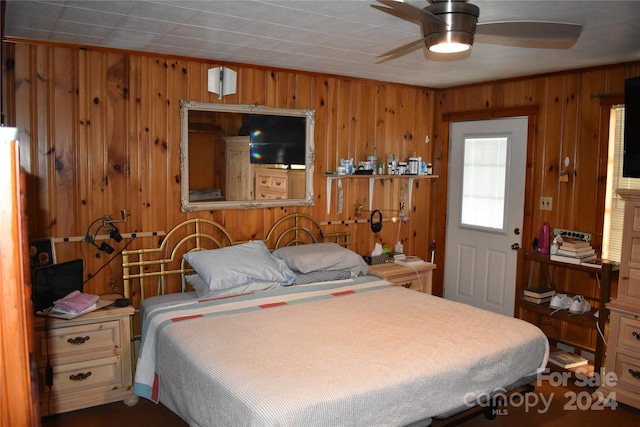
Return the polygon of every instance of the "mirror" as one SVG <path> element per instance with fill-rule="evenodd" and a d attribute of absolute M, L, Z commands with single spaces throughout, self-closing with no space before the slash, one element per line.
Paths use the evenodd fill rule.
<path fill-rule="evenodd" d="M 207 103 L 182 100 L 180 104 L 181 134 L 180 154 L 181 184 L 181 211 L 186 212 L 201 210 L 230 209 L 251 209 L 284 206 L 313 206 L 313 145 L 315 117 L 315 110 L 273 108 L 247 104 L 240 105 Z"/>

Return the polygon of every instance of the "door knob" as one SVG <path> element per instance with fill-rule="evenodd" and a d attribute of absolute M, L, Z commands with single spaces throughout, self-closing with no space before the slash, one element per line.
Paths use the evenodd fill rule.
<path fill-rule="evenodd" d="M 521 231 L 519 227 L 518 229 L 517 226 L 514 230 L 514 234 L 519 235 Z"/>
<path fill-rule="evenodd" d="M 513 250 L 517 250 L 521 248 L 520 247 L 519 243 L 515 243 L 511 245 L 511 249 Z"/>

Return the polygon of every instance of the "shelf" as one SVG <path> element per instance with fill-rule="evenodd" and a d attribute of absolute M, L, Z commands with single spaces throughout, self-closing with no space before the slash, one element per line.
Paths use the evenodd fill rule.
<path fill-rule="evenodd" d="M 554 309 L 549 308 L 549 304 L 536 304 L 523 300 L 520 303 L 521 308 L 532 312 L 538 314 L 570 323 L 587 327 L 596 328 L 596 323 L 599 319 L 593 315 L 599 310 L 592 308 L 589 313 L 580 315 L 573 315 L 568 312 L 568 310 L 564 310 L 558 311 L 551 315 L 554 311 Z"/>
<path fill-rule="evenodd" d="M 605 265 L 611 265 L 611 271 L 618 271 L 618 264 L 604 260 L 603 263 L 603 268 L 597 268 L 557 261 L 552 261 L 549 254 L 544 254 L 537 252 L 529 252 L 525 254 L 525 260 L 530 260 L 536 262 L 541 262 L 550 265 L 562 267 L 571 269 L 581 271 L 592 273 L 599 273 L 603 271 Z"/>
<path fill-rule="evenodd" d="M 331 208 L 332 193 L 331 189 L 333 181 L 338 180 L 345 179 L 349 180 L 354 179 L 364 179 L 369 180 L 369 210 L 373 210 L 373 196 L 374 184 L 376 180 L 392 179 L 397 178 L 409 180 L 408 191 L 408 196 L 407 203 L 411 203 L 412 198 L 413 182 L 414 180 L 427 179 L 435 179 L 439 178 L 439 175 L 388 175 L 326 175 L 327 183 L 327 214 L 330 214 Z"/>
<path fill-rule="evenodd" d="M 542 324 L 542 318 L 555 319 L 556 321 L 587 328 L 595 335 L 595 349 L 589 349 L 581 344 L 567 342 L 565 338 L 558 338 L 548 337 L 550 342 L 554 340 L 569 345 L 576 346 L 588 351 L 593 350 L 594 360 L 592 364 L 598 372 L 604 365 L 605 344 L 601 333 L 605 333 L 609 315 L 607 304 L 610 300 L 611 280 L 618 271 L 618 265 L 607 261 L 603 262 L 601 269 L 558 261 L 552 261 L 549 254 L 542 254 L 538 252 L 526 252 L 522 249 L 518 250 L 516 289 L 515 316 L 525 320 L 527 312 L 536 315 L 538 327 Z M 592 308 L 589 313 L 581 315 L 572 315 L 567 310 L 555 311 L 549 307 L 549 303 L 543 304 L 535 304 L 522 299 L 523 291 L 528 288 L 535 287 L 549 287 L 554 286 L 555 269 L 561 269 L 587 273 L 587 275 L 581 276 L 576 275 L 574 280 L 583 281 L 593 280 L 594 275 L 598 276 L 600 290 L 598 296 L 586 294 L 585 298 L 590 302 Z M 571 288 L 572 292 L 564 292 L 562 284 L 555 289 L 557 293 L 574 294 L 580 292 L 574 283 Z M 536 282 L 532 284 L 534 272 L 538 272 Z M 599 311 L 599 316 L 595 317 L 596 311 Z"/>

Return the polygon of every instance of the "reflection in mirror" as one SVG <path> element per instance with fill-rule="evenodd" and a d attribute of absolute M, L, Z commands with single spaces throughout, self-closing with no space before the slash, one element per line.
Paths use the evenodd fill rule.
<path fill-rule="evenodd" d="M 235 105 L 181 101 L 180 109 L 181 125 L 181 209 L 185 212 L 199 210 L 230 209 L 246 209 L 281 206 L 313 206 L 313 135 L 315 118 L 313 110 L 273 108 L 255 105 Z"/>

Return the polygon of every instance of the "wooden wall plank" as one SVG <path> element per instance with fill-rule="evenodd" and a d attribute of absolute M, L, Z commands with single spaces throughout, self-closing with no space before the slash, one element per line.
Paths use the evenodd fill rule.
<path fill-rule="evenodd" d="M 29 234 L 31 238 L 45 236 L 46 216 L 42 213 L 48 211 L 45 207 L 42 211 L 38 209 L 39 204 L 47 201 L 48 195 L 46 183 L 37 178 L 47 169 L 38 158 L 37 129 L 37 117 L 32 110 L 34 108 L 32 99 L 31 84 L 32 79 L 31 74 L 32 59 L 35 49 L 29 46 L 19 45 L 14 47 L 12 54 L 15 55 L 15 62 L 27 65 L 23 67 L 14 67 L 13 74 L 14 81 L 13 88 L 14 92 L 13 97 L 15 101 L 15 125 L 18 130 L 18 137 L 20 141 L 20 158 L 26 173 L 27 188 L 26 193 L 35 200 L 27 204 L 27 215 L 31 220 L 29 226 Z"/>

